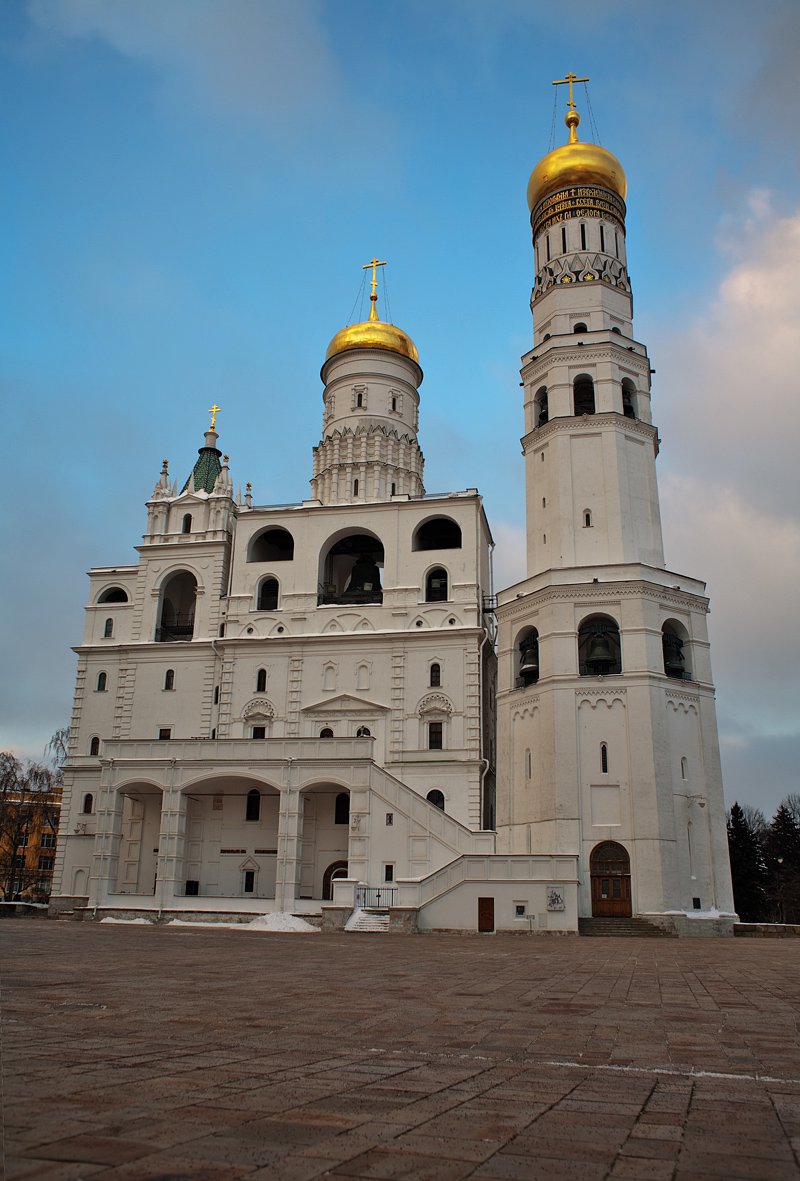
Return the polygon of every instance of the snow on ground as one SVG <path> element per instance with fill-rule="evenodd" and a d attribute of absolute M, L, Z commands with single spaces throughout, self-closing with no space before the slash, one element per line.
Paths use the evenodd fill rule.
<path fill-rule="evenodd" d="M 136 918 L 130 919 L 110 917 L 105 917 L 100 920 L 101 924 L 114 924 L 137 925 L 152 925 L 149 919 L 141 918 Z"/>
<path fill-rule="evenodd" d="M 235 930 L 265 931 L 291 933 L 319 933 L 319 929 L 298 916 L 283 912 L 259 915 L 248 922 L 237 923 L 172 919 L 167 925 L 176 925 L 186 927 L 220 928 Z"/>
<path fill-rule="evenodd" d="M 345 931 L 351 931 L 356 925 L 362 913 L 362 907 L 356 907 L 345 924 Z"/>

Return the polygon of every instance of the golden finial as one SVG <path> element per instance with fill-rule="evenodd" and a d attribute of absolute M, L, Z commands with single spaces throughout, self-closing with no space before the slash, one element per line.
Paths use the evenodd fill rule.
<path fill-rule="evenodd" d="M 573 83 L 589 82 L 589 77 L 579 78 L 573 72 L 569 72 L 563 79 L 558 80 L 554 80 L 552 84 L 556 86 L 564 84 L 568 84 L 569 88 L 569 95 L 567 104 L 568 110 L 565 120 L 566 124 L 569 129 L 569 143 L 574 143 L 578 141 L 577 131 L 577 127 L 580 122 L 580 116 L 576 109 L 576 105 L 573 98 Z"/>
<path fill-rule="evenodd" d="M 216 416 L 220 411 L 220 407 L 214 403 L 208 411 L 211 415 L 210 431 L 215 431 L 216 421 Z"/>
<path fill-rule="evenodd" d="M 370 300 L 372 305 L 368 319 L 373 322 L 378 320 L 376 305 L 378 297 L 377 294 L 377 267 L 387 265 L 386 261 L 379 261 L 377 257 L 373 257 L 370 263 L 362 265 L 362 269 L 367 270 L 372 269 L 371 288 Z"/>

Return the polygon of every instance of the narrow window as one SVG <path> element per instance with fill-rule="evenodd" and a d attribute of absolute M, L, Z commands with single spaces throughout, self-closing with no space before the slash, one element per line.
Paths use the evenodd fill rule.
<path fill-rule="evenodd" d="M 258 789 L 252 789 L 247 793 L 246 802 L 246 808 L 245 821 L 259 821 L 260 817 L 260 811 L 261 795 Z"/>
<path fill-rule="evenodd" d="M 681 777 L 685 782 L 688 778 L 688 761 L 686 757 L 681 757 Z"/>
<path fill-rule="evenodd" d="M 384 865 L 384 882 L 394 882 L 394 865 L 390 863 Z"/>
<path fill-rule="evenodd" d="M 391 400 L 391 407 L 392 411 L 397 411 L 397 398 L 393 396 Z"/>
<path fill-rule="evenodd" d="M 211 733 L 211 739 L 215 741 L 217 734 L 217 732 L 216 728 L 212 728 Z"/>
<path fill-rule="evenodd" d="M 175 676 L 174 670 L 169 669 L 165 671 L 164 686 L 164 690 L 167 691 L 174 690 Z"/>
<path fill-rule="evenodd" d="M 391 487 L 391 494 L 393 497 L 396 493 L 396 484 L 392 482 Z"/>
<path fill-rule="evenodd" d="M 94 757 L 99 755 L 100 743 L 100 738 L 96 736 L 91 739 L 90 743 L 89 754 Z"/>
<path fill-rule="evenodd" d="M 549 233 L 546 237 L 546 247 L 547 261 L 549 262 L 551 259 L 551 250 L 550 246 Z"/>
<path fill-rule="evenodd" d="M 192 524 L 192 515 L 188 513 L 184 515 L 182 522 L 182 534 L 188 534 L 191 532 Z"/>
<path fill-rule="evenodd" d="M 253 893 L 254 889 L 255 871 L 251 870 L 244 870 L 244 893 Z"/>
<path fill-rule="evenodd" d="M 531 780 L 532 774 L 532 756 L 530 750 L 526 750 L 525 754 L 525 758 L 526 778 Z"/>
<path fill-rule="evenodd" d="M 266 726 L 264 725 L 252 726 L 252 739 L 266 739 Z"/>
<path fill-rule="evenodd" d="M 448 598 L 448 579 L 447 572 L 442 568 L 435 568 L 429 572 L 426 581 L 426 602 L 435 602 L 446 601 Z"/>
<path fill-rule="evenodd" d="M 267 679 L 266 669 L 262 668 L 257 671 L 256 686 L 256 692 L 266 692 L 266 677 Z"/>
<path fill-rule="evenodd" d="M 113 635 L 113 619 L 107 618 L 104 625 L 103 638 L 111 638 Z"/>
<path fill-rule="evenodd" d="M 356 400 L 356 407 L 361 408 L 363 407 L 363 393 L 358 392 Z"/>
<path fill-rule="evenodd" d="M 277 580 L 273 578 L 266 578 L 261 584 L 259 589 L 257 607 L 258 611 L 272 611 L 277 610 L 278 606 L 279 592 L 279 586 Z"/>
<path fill-rule="evenodd" d="M 334 823 L 337 825 L 345 825 L 349 824 L 350 812 L 350 802 L 349 793 L 344 792 L 337 794 L 335 801 L 334 814 Z"/>
<path fill-rule="evenodd" d="M 158 735 L 158 739 L 166 741 L 171 739 L 171 728 L 163 727 L 159 728 Z"/>
<path fill-rule="evenodd" d="M 441 667 L 439 663 L 433 663 L 430 667 L 430 676 L 429 683 L 431 687 L 439 687 L 441 684 Z"/>
<path fill-rule="evenodd" d="M 359 491 L 359 480 L 354 478 L 353 485 L 353 495 L 358 497 Z"/>
<path fill-rule="evenodd" d="M 580 227 L 581 239 L 581 249 L 586 250 L 586 227 L 584 223 L 581 223 Z"/>
<path fill-rule="evenodd" d="M 562 253 L 567 253 L 567 247 L 566 228 L 562 227 L 561 231 L 562 243 Z"/>
<path fill-rule="evenodd" d="M 325 727 L 320 731 L 319 738 L 333 738 L 334 734 L 333 730 L 329 727 Z"/>
<path fill-rule="evenodd" d="M 443 750 L 443 722 L 430 722 L 428 725 L 428 749 L 433 750 Z"/>
<path fill-rule="evenodd" d="M 213 696 L 213 704 L 215 705 L 219 704 L 219 687 L 218 685 L 214 687 Z"/>
<path fill-rule="evenodd" d="M 107 672 L 100 672 L 98 675 L 96 689 L 97 692 L 107 692 Z"/>
<path fill-rule="evenodd" d="M 617 259 L 619 259 L 619 245 L 618 234 L 615 230 L 614 239 L 615 237 L 615 254 Z"/>
<path fill-rule="evenodd" d="M 602 773 L 608 773 L 608 753 L 607 744 L 603 743 L 600 750 L 601 758 L 601 769 Z"/>
<path fill-rule="evenodd" d="M 584 513 L 584 528 L 592 528 L 592 516 L 590 511 L 586 510 Z"/>
<path fill-rule="evenodd" d="M 605 252 L 605 236 L 604 227 L 602 222 L 599 227 L 600 233 L 600 238 L 601 252 Z"/>
<path fill-rule="evenodd" d="M 590 415 L 595 414 L 595 394 L 593 378 L 587 374 L 582 374 L 575 378 L 573 385 L 573 411 L 575 416 Z"/>

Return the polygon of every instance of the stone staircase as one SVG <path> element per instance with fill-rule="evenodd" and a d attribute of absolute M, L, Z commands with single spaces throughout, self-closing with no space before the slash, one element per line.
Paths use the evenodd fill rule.
<path fill-rule="evenodd" d="M 614 918 L 579 918 L 578 923 L 580 936 L 603 937 L 665 937 L 672 938 L 676 937 L 676 932 L 667 930 L 658 925 L 640 917 L 624 918 L 616 917 Z"/>
<path fill-rule="evenodd" d="M 389 911 L 375 908 L 363 908 L 355 911 L 345 926 L 345 930 L 349 933 L 377 933 L 388 934 L 390 919 Z"/>

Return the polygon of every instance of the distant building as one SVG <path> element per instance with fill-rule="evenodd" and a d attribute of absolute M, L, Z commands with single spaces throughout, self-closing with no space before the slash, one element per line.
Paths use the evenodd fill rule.
<path fill-rule="evenodd" d="M 50 897 L 55 863 L 61 806 L 61 789 L 59 785 L 48 791 L 17 789 L 3 791 L 0 797 L 0 888 L 4 901 L 47 902 Z"/>
<path fill-rule="evenodd" d="M 682 930 L 727 931 L 732 909 L 703 584 L 665 569 L 655 469 L 658 439 L 650 414 L 650 366 L 645 348 L 634 339 L 625 245 L 625 177 L 615 156 L 576 137 L 579 118 L 570 97 L 569 142 L 536 165 L 529 187 L 536 269 L 534 350 L 523 359 L 528 578 L 493 599 L 490 532 L 477 490 L 426 496 L 417 427 L 422 373 L 414 343 L 402 330 L 377 318 L 374 259 L 370 319 L 336 333 L 323 363 L 323 432 L 314 452 L 309 501 L 266 507 L 235 494 L 213 421 L 193 470 L 182 487 L 171 481 L 166 463 L 147 506 L 147 529 L 134 566 L 94 568 L 78 673 L 65 784 L 69 820 L 58 870 L 58 905 L 147 912 L 326 912 L 340 920 L 358 903 L 389 903 L 396 923 L 435 929 L 577 930 L 578 917 L 640 915 Z"/>

